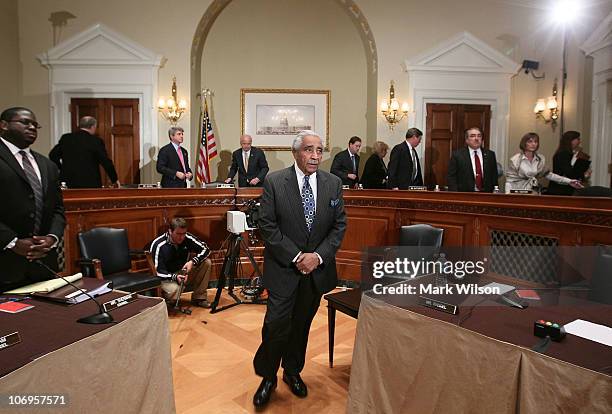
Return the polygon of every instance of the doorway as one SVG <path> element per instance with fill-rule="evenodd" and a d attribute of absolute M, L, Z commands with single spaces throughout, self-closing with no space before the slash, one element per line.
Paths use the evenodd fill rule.
<path fill-rule="evenodd" d="M 97 134 L 103 141 L 108 154 L 114 164 L 121 184 L 140 184 L 140 178 L 139 164 L 140 160 L 140 149 L 139 100 L 130 98 L 72 98 L 70 103 L 71 123 L 72 132 L 78 130 L 78 120 L 84 116 L 93 116 L 98 121 Z M 101 168 L 102 185 L 107 186 L 111 184 L 109 178 Z"/>
<path fill-rule="evenodd" d="M 490 139 L 491 109 L 489 105 L 448 104 L 436 103 L 427 103 L 426 108 L 427 114 L 426 123 L 425 163 L 426 167 L 424 180 L 427 186 L 439 185 L 441 188 L 447 184 L 448 165 L 453 152 L 465 145 L 464 132 L 469 127 L 479 127 L 483 133 L 483 147 L 488 149 Z"/>

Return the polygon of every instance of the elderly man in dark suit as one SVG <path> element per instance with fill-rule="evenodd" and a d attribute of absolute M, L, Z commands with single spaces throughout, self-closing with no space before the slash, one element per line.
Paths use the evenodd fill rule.
<path fill-rule="evenodd" d="M 299 375 L 304 366 L 310 325 L 319 305 L 322 295 L 336 287 L 337 279 L 335 256 L 344 236 L 346 221 L 342 197 L 341 181 L 337 177 L 319 169 L 323 150 L 322 140 L 315 132 L 306 130 L 298 133 L 291 148 L 296 162 L 290 167 L 270 174 L 266 180 L 261 201 L 261 217 L 258 226 L 265 242 L 263 285 L 268 289 L 269 295 L 262 333 L 262 342 L 254 358 L 255 373 L 264 378 L 253 398 L 254 406 L 261 407 L 267 403 L 277 383 L 277 372 L 282 360 L 283 378 L 295 395 L 302 397 L 307 396 L 307 387 Z"/>
<path fill-rule="evenodd" d="M 467 146 L 454 152 L 450 160 L 447 181 L 449 191 L 472 192 L 493 192 L 495 186 L 498 186 L 498 173 L 496 157 L 494 152 L 481 147 L 483 139 L 482 132 L 479 128 L 474 127 L 465 131 L 465 141 Z"/>
<path fill-rule="evenodd" d="M 58 144 L 49 152 L 49 157 L 60 169 L 61 181 L 65 181 L 69 188 L 102 188 L 102 183 L 99 166 L 102 165 L 113 184 L 120 185 L 114 165 L 108 156 L 103 140 L 95 135 L 97 127 L 97 120 L 89 115 L 79 119 L 79 131 L 62 135 Z"/>
<path fill-rule="evenodd" d="M 423 181 L 421 167 L 416 148 L 420 143 L 423 135 L 419 129 L 415 128 L 409 128 L 405 135 L 405 141 L 395 146 L 392 150 L 388 167 L 388 187 L 397 190 L 405 190 L 412 186 L 423 186 Z"/>
<path fill-rule="evenodd" d="M 47 158 L 29 149 L 37 138 L 37 131 L 40 127 L 33 112 L 26 108 L 16 107 L 7 109 L 0 114 L 0 186 L 7 195 L 0 204 L 0 292 L 41 280 L 49 279 L 51 274 L 38 263 L 39 260 L 57 270 L 57 257 L 55 248 L 64 231 L 65 219 L 57 166 Z"/>
<path fill-rule="evenodd" d="M 349 141 L 348 148 L 345 150 L 340 152 L 334 157 L 330 171 L 333 174 L 339 177 L 342 181 L 342 185 L 347 185 L 351 188 L 355 188 L 359 181 L 359 164 L 360 158 L 358 154 L 362 144 L 361 138 L 357 136 L 352 136 Z"/>
<path fill-rule="evenodd" d="M 184 131 L 182 127 L 174 126 L 169 129 L 168 134 L 171 142 L 160 149 L 156 166 L 158 173 L 162 174 L 161 186 L 164 188 L 187 188 L 187 182 L 193 178 L 192 170 L 190 169 L 188 159 L 188 151 L 181 146 L 184 139 Z"/>
<path fill-rule="evenodd" d="M 252 146 L 252 137 L 249 135 L 242 135 L 240 139 L 241 148 L 233 152 L 232 157 L 232 164 L 225 183 L 230 183 L 238 171 L 238 183 L 239 187 L 262 187 L 265 178 L 269 170 L 266 158 L 264 152 L 260 149 Z"/>

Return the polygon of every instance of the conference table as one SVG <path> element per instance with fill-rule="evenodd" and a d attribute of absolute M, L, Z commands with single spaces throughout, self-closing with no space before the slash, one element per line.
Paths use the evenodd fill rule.
<path fill-rule="evenodd" d="M 0 312 L 0 337 L 15 332 L 19 332 L 20 342 L 8 347 L 0 348 L 0 412 L 6 409 L 13 413 L 38 411 L 88 413 L 114 412 L 121 413 L 174 413 L 175 409 L 167 311 L 162 299 L 138 296 L 136 300 L 109 312 L 116 323 L 95 325 L 76 323 L 77 319 L 95 313 L 98 307 L 90 301 L 69 305 L 34 299 L 29 299 L 19 303 L 33 304 L 34 308 L 13 314 Z M 98 297 L 101 303 L 124 296 L 124 292 L 113 291 Z"/>
<path fill-rule="evenodd" d="M 361 297 L 351 371 L 347 413 L 444 413 L 448 412 L 479 413 L 552 413 L 569 412 L 612 413 L 612 347 L 569 334 L 560 342 L 550 342 L 547 348 L 537 352 L 531 349 L 542 344 L 542 339 L 534 336 L 533 323 L 541 319 L 565 325 L 577 318 L 612 327 L 612 306 L 590 302 L 582 298 L 545 289 L 538 290 L 540 301 L 531 301 L 526 310 L 506 306 L 497 300 L 469 296 L 460 300 L 458 314 L 454 315 L 421 305 L 418 296 L 378 294 L 369 289 Z"/>

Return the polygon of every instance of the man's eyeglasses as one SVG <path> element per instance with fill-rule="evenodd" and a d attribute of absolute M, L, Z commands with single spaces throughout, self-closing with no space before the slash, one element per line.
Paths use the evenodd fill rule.
<path fill-rule="evenodd" d="M 40 129 L 43 127 L 35 121 L 27 119 L 20 119 L 16 120 L 11 120 L 6 122 L 17 122 L 27 127 L 32 126 L 34 126 L 35 129 Z"/>

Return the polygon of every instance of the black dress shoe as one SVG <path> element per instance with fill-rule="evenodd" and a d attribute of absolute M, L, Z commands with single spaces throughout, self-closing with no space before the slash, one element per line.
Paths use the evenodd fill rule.
<path fill-rule="evenodd" d="M 253 398 L 253 404 L 257 407 L 261 407 L 267 404 L 270 399 L 271 395 L 273 391 L 277 386 L 277 382 L 276 378 L 270 379 L 264 378 L 260 384 Z"/>
<path fill-rule="evenodd" d="M 283 372 L 283 381 L 288 384 L 293 394 L 301 398 L 307 397 L 307 387 L 301 378 L 299 374 L 295 375 L 290 375 Z"/>

